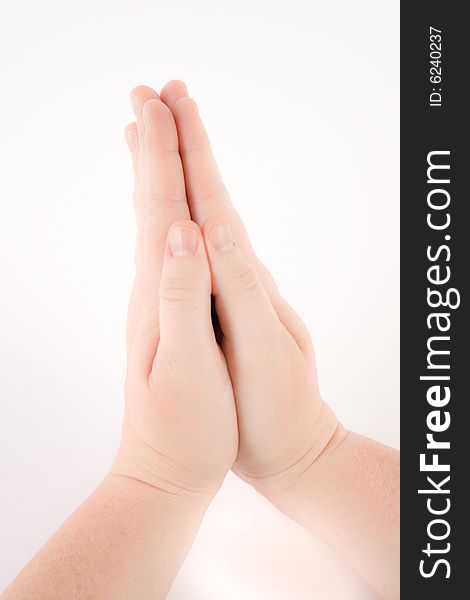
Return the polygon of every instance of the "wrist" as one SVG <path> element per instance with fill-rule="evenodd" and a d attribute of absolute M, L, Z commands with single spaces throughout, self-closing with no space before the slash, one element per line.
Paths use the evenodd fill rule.
<path fill-rule="evenodd" d="M 301 448 L 297 450 L 293 459 L 289 461 L 288 466 L 281 469 L 254 475 L 239 466 L 234 467 L 234 471 L 237 475 L 250 484 L 262 495 L 275 504 L 277 499 L 287 494 L 299 486 L 305 477 L 312 478 L 316 465 L 340 443 L 347 433 L 330 408 L 326 403 L 320 400 L 318 413 L 312 421 L 308 437 Z M 291 445 L 296 446 L 296 442 Z"/>
<path fill-rule="evenodd" d="M 336 461 L 336 454 L 339 454 L 338 449 L 342 447 L 350 432 L 336 419 L 334 426 L 332 422 L 329 435 L 325 437 L 321 450 L 307 455 L 304 461 L 300 462 L 294 474 L 290 479 L 289 484 L 284 486 L 276 493 L 272 493 L 267 497 L 272 503 L 279 506 L 285 503 L 289 503 L 291 498 L 295 499 L 300 496 L 304 495 L 304 490 L 320 489 L 322 485 L 322 480 L 325 474 L 325 470 L 329 471 L 333 469 Z"/>
<path fill-rule="evenodd" d="M 169 518 L 172 514 L 179 518 L 184 517 L 190 520 L 200 521 L 209 506 L 212 497 L 205 494 L 182 493 L 171 491 L 169 487 L 159 487 L 129 473 L 119 471 L 113 468 L 102 481 L 97 491 L 107 496 L 116 506 L 125 505 L 128 509 L 137 511 L 142 517 L 148 514 L 149 523 L 153 522 L 155 515 L 164 513 Z"/>
<path fill-rule="evenodd" d="M 147 444 L 138 437 L 130 427 L 125 427 L 123 437 L 110 472 L 110 476 L 133 481 L 154 490 L 155 494 L 194 503 L 206 508 L 221 486 L 225 474 L 221 474 L 219 478 L 208 480 L 186 466 L 183 461 L 175 460 Z"/>
<path fill-rule="evenodd" d="M 211 500 L 208 495 L 173 492 L 164 487 L 158 487 L 143 480 L 136 478 L 132 475 L 112 469 L 104 478 L 95 493 L 105 499 L 105 503 L 109 506 L 109 513 L 119 520 L 119 515 L 125 514 L 127 520 L 139 522 L 146 530 L 150 539 L 155 539 L 162 536 L 169 539 L 178 539 L 187 537 L 192 541 L 198 529 Z"/>

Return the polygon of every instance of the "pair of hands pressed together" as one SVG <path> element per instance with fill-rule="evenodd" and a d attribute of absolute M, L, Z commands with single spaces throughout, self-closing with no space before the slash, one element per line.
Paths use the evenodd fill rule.
<path fill-rule="evenodd" d="M 312 343 L 302 321 L 281 297 L 269 272 L 258 260 L 222 182 L 195 103 L 182 82 L 172 81 L 159 94 L 147 87 L 134 88 L 131 99 L 137 121 L 125 128 L 135 175 L 134 199 L 137 218 L 136 276 L 129 308 L 127 332 L 128 363 L 122 441 L 112 468 L 95 492 L 79 507 L 1 596 L 1 600 L 38 599 L 150 600 L 164 598 L 191 545 L 207 506 L 230 469 L 269 499 L 274 505 L 340 551 L 386 600 L 398 599 L 398 452 L 344 429 L 319 394 Z"/>
<path fill-rule="evenodd" d="M 136 88 L 131 97 L 137 120 L 125 130 L 132 156 L 135 174 L 135 204 L 138 226 L 136 280 L 131 300 L 128 324 L 128 367 L 123 445 L 115 470 L 173 491 L 182 490 L 214 494 L 229 468 L 264 491 L 279 491 L 311 464 L 339 429 L 336 419 L 319 397 L 313 350 L 308 333 L 298 317 L 279 294 L 272 277 L 256 257 L 240 219 L 233 208 L 219 174 L 195 103 L 188 95 L 183 83 L 174 81 L 163 87 L 160 97 L 148 87 Z M 211 293 L 222 332 L 221 347 L 217 343 L 211 316 Z"/>

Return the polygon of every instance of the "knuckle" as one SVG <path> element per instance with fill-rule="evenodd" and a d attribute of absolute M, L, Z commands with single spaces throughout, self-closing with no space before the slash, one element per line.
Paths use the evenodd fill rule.
<path fill-rule="evenodd" d="M 160 295 L 162 299 L 174 302 L 193 304 L 197 304 L 201 299 L 203 290 L 200 282 L 196 279 L 186 276 L 164 276 L 160 283 Z"/>
<path fill-rule="evenodd" d="M 155 276 L 151 276 L 147 273 L 143 273 L 136 282 L 135 287 L 135 301 L 139 303 L 141 307 L 150 304 L 154 304 L 155 300 L 158 296 L 158 281 Z"/>
<path fill-rule="evenodd" d="M 226 187 L 224 183 L 220 180 L 218 183 L 207 188 L 202 188 L 192 193 L 189 199 L 191 203 L 200 205 L 209 204 L 213 204 L 214 200 L 224 199 L 228 198 L 228 192 Z"/>
<path fill-rule="evenodd" d="M 263 262 L 258 259 L 256 259 L 257 263 L 257 270 L 262 278 L 267 281 L 274 286 L 276 285 L 273 277 L 270 271 Z"/>
<path fill-rule="evenodd" d="M 178 187 L 166 189 L 164 193 L 162 190 L 146 190 L 142 197 L 142 199 L 136 207 L 136 211 L 137 223 L 140 224 L 149 220 L 160 219 L 162 208 L 176 204 L 186 203 L 186 198 L 183 190 Z"/>
<path fill-rule="evenodd" d="M 186 201 L 184 187 L 177 183 L 167 183 L 163 186 L 157 185 L 148 185 L 144 193 L 143 202 L 144 206 L 153 207 L 153 208 L 173 202 L 182 202 Z"/>
<path fill-rule="evenodd" d="M 251 265 L 247 264 L 241 264 L 234 268 L 230 279 L 233 287 L 236 291 L 244 293 L 251 293 L 259 286 L 259 278 L 257 273 Z"/>
<path fill-rule="evenodd" d="M 147 192 L 143 199 L 143 201 L 137 213 L 137 219 L 139 224 L 145 223 L 145 221 L 150 220 L 154 218 L 158 218 L 159 214 L 160 201 L 157 196 L 154 195 L 150 196 Z"/>
<path fill-rule="evenodd" d="M 180 379 L 180 375 L 183 367 L 180 354 L 175 350 L 173 349 L 171 344 L 167 343 L 163 349 L 163 343 L 158 355 L 160 372 L 165 373 L 165 384 L 167 388 L 171 386 L 172 382 L 177 383 Z M 161 377 L 159 384 L 163 383 Z"/>
<path fill-rule="evenodd" d="M 155 239 L 150 239 L 145 245 L 142 260 L 143 266 L 147 272 L 146 277 L 152 278 L 157 269 L 160 269 L 164 258 L 164 242 L 155 236 Z"/>

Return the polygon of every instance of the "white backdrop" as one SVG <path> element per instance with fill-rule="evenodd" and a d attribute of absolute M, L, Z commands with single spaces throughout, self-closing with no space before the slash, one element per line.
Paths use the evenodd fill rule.
<path fill-rule="evenodd" d="M 201 108 L 223 176 L 262 260 L 270 267 L 283 293 L 307 323 L 316 346 L 321 392 L 347 427 L 397 447 L 398 441 L 399 399 L 399 247 L 399 111 L 399 0 L 240 0 L 231 3 L 218 0 L 81 0 L 77 2 L 21 0 L 2 4 L 0 18 L 1 131 L 0 136 L 0 267 L 1 271 L 0 408 L 0 590 L 98 482 L 109 467 L 119 438 L 125 365 L 125 318 L 133 271 L 134 220 L 131 199 L 131 169 L 122 129 L 132 118 L 127 95 L 132 86 L 143 83 L 159 88 L 170 78 L 183 78 Z M 369 597 L 343 565 L 338 565 L 321 543 L 282 516 L 236 478 L 230 475 L 207 515 L 196 542 L 170 594 L 171 600 L 295 600 Z"/>

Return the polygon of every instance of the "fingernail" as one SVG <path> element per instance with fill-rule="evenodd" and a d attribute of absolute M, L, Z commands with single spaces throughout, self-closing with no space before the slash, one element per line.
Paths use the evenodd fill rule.
<path fill-rule="evenodd" d="M 170 230 L 170 245 L 173 256 L 180 257 L 194 255 L 196 251 L 198 243 L 198 237 L 197 232 L 192 229 L 185 227 L 177 227 Z"/>
<path fill-rule="evenodd" d="M 210 238 L 213 245 L 219 250 L 225 252 L 233 247 L 233 239 L 230 227 L 227 222 L 222 222 L 213 228 L 210 233 Z"/>

